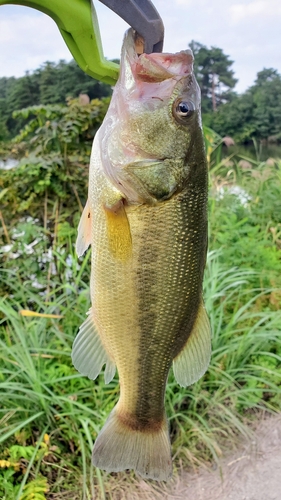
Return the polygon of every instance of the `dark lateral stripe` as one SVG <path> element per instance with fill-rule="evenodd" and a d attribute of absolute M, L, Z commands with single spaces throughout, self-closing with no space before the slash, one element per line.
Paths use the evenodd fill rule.
<path fill-rule="evenodd" d="M 139 347 L 139 364 L 138 397 L 135 413 L 136 419 L 144 425 L 148 425 L 150 420 L 161 420 L 164 409 L 164 395 L 167 376 L 175 353 L 180 351 L 186 342 L 195 321 L 200 303 L 203 271 L 205 260 L 206 238 L 206 195 L 198 190 L 182 193 L 169 201 L 155 207 L 145 207 L 143 215 L 144 219 L 143 237 L 139 239 L 138 271 L 136 273 L 136 283 L 139 300 L 139 326 L 140 330 Z"/>

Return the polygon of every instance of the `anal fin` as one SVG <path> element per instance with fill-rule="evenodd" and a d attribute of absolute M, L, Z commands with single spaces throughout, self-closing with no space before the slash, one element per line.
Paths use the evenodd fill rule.
<path fill-rule="evenodd" d="M 92 309 L 90 309 L 88 317 L 81 326 L 73 344 L 72 353 L 72 361 L 74 366 L 81 374 L 89 377 L 89 378 L 94 380 L 100 373 L 104 364 L 106 364 L 104 375 L 105 383 L 109 383 L 113 378 L 116 370 L 115 364 L 106 351 L 94 324 L 92 313 Z"/>
<path fill-rule="evenodd" d="M 183 349 L 182 350 L 173 361 L 173 367 L 174 375 L 177 381 L 181 386 L 185 387 L 194 383 L 200 379 L 206 371 L 210 362 L 211 352 L 211 332 L 209 320 L 202 299 L 198 312 L 197 318 L 192 331 Z"/>

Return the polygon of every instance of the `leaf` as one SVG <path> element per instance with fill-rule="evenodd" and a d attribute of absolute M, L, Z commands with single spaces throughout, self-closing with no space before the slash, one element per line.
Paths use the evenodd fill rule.
<path fill-rule="evenodd" d="M 13 461 L 18 460 L 22 458 L 29 460 L 32 456 L 34 452 L 35 448 L 34 446 L 26 446 L 14 445 L 9 448 L 10 455 L 10 459 Z"/>
<path fill-rule="evenodd" d="M 45 495 L 49 490 L 49 486 L 46 478 L 40 477 L 38 478 L 37 478 L 25 485 L 23 493 L 20 497 L 20 500 L 46 500 L 46 496 Z"/>
<path fill-rule="evenodd" d="M 1 190 L 0 195 L 0 201 L 2 199 L 9 190 L 9 188 L 3 188 L 5 189 Z"/>
<path fill-rule="evenodd" d="M 36 317 L 53 318 L 57 318 L 59 319 L 64 317 L 61 315 L 55 314 L 39 313 L 34 311 L 28 310 L 20 310 L 19 313 L 20 315 L 30 317 Z"/>

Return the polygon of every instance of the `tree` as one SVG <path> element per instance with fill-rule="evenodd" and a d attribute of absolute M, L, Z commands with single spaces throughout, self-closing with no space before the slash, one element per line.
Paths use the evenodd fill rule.
<path fill-rule="evenodd" d="M 210 125 L 218 134 L 234 136 L 239 142 L 246 142 L 250 141 L 254 138 L 258 140 L 266 140 L 270 138 L 281 142 L 281 76 L 276 70 L 271 68 L 267 69 L 265 68 L 257 74 L 255 82 L 244 94 L 237 96 L 230 102 L 219 107 L 218 112 L 212 115 Z"/>
<path fill-rule="evenodd" d="M 232 101 L 219 107 L 217 113 L 212 113 L 210 125 L 214 130 L 222 136 L 227 136 L 234 137 L 239 142 L 245 142 L 250 141 L 255 134 L 256 130 L 253 117 L 254 103 L 252 92 L 248 91 L 239 96 L 235 96 Z"/>
<path fill-rule="evenodd" d="M 7 104 L 6 111 L 7 115 L 6 126 L 13 136 L 23 127 L 26 122 L 25 120 L 20 120 L 16 122 L 12 116 L 13 112 L 20 109 L 35 105 L 39 103 L 40 94 L 37 80 L 36 75 L 27 73 L 22 77 L 15 79 L 12 84 L 9 88 L 6 93 Z"/>
<path fill-rule="evenodd" d="M 62 60 L 57 63 L 47 61 L 39 68 L 32 73 L 28 73 L 24 76 L 19 78 L 0 78 L 0 99 L 4 100 L 0 105 L 0 140 L 5 139 L 9 136 L 14 136 L 27 123 L 22 117 L 15 121 L 12 116 L 14 111 L 29 107 L 38 104 L 65 104 L 68 97 L 74 98 L 78 97 L 80 93 L 88 94 L 90 100 L 110 96 L 112 92 L 110 85 L 98 81 L 85 74 L 74 61 L 68 62 Z"/>
<path fill-rule="evenodd" d="M 110 85 L 106 84 L 94 79 L 82 71 L 73 59 L 70 63 L 65 63 L 65 61 L 60 61 L 57 66 L 58 74 L 57 85 L 60 85 L 64 96 L 77 98 L 81 93 L 88 94 L 90 100 L 98 98 L 110 96 L 112 92 Z"/>
<path fill-rule="evenodd" d="M 277 70 L 272 68 L 264 68 L 263 70 L 257 73 L 257 77 L 254 83 L 254 84 L 256 87 L 260 87 L 264 85 L 266 83 L 271 82 L 281 77 L 279 75 Z"/>
<path fill-rule="evenodd" d="M 46 62 L 36 73 L 39 79 L 40 95 L 40 103 L 45 104 L 65 103 L 66 99 L 70 97 L 73 98 L 78 97 L 80 93 L 88 94 L 91 99 L 106 97 L 111 95 L 111 87 L 94 79 L 82 71 L 75 61 L 68 63 L 61 59 L 57 64 L 50 62 Z"/>
<path fill-rule="evenodd" d="M 2 98 L 0 98 L 0 141 L 4 141 L 4 140 L 8 139 L 9 135 L 8 130 L 6 124 L 6 113 L 7 109 L 6 104 L 6 100 Z"/>
<path fill-rule="evenodd" d="M 256 137 L 260 139 L 266 139 L 271 136 L 281 140 L 281 75 L 275 70 L 271 68 L 267 69 L 265 68 L 257 74 L 257 78 L 254 85 L 250 88 L 253 95 L 254 105 L 253 115 L 256 128 Z"/>
<path fill-rule="evenodd" d="M 57 88 L 58 72 L 55 63 L 47 61 L 40 69 L 35 72 L 38 78 L 39 87 L 40 95 L 40 104 L 55 104 L 61 102 L 61 92 L 57 92 Z"/>
<path fill-rule="evenodd" d="M 205 46 L 193 40 L 189 45 L 189 46 L 193 52 L 195 60 L 194 63 L 194 69 L 197 80 L 201 89 L 202 101 L 202 109 L 203 113 L 211 110 L 216 111 L 217 109 L 222 103 L 229 102 L 233 96 L 232 90 L 235 86 L 238 80 L 234 78 L 234 72 L 231 68 L 233 62 L 229 58 L 220 48 L 212 47 L 209 49 Z"/>

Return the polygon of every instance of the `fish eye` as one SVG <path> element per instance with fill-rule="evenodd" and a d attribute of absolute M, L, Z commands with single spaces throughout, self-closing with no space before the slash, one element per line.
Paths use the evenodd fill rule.
<path fill-rule="evenodd" d="M 187 122 L 187 118 L 193 115 L 195 110 L 195 106 L 193 102 L 189 100 L 185 99 L 177 99 L 174 104 L 173 107 L 173 114 L 177 121 L 182 124 L 186 124 Z"/>
<path fill-rule="evenodd" d="M 176 106 L 176 112 L 179 116 L 184 117 L 190 116 L 194 111 L 195 109 L 195 107 L 192 101 L 189 101 L 185 100 L 183 101 L 179 101 Z"/>
<path fill-rule="evenodd" d="M 193 104 L 186 101 L 182 101 L 177 105 L 176 112 L 181 116 L 187 116 L 193 112 L 194 110 Z"/>

